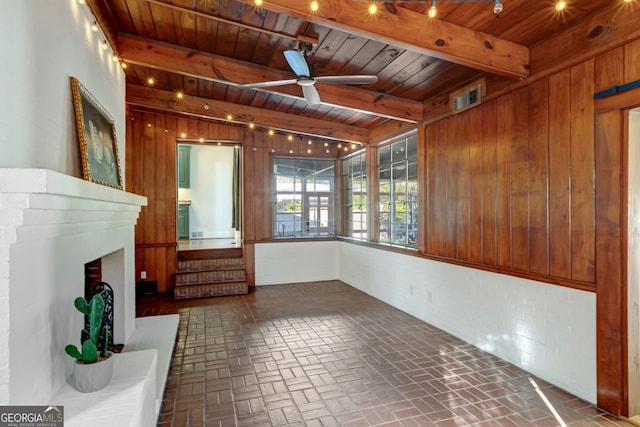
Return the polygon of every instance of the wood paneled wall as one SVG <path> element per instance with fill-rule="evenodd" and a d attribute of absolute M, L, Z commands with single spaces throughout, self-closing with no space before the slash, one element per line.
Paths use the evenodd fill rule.
<path fill-rule="evenodd" d="M 208 120 L 189 119 L 148 111 L 133 110 L 129 112 L 126 149 L 126 190 L 148 198 L 148 206 L 143 207 L 136 229 L 136 280 L 140 280 L 140 271 L 147 271 L 147 280 L 158 280 L 158 292 L 171 292 L 177 264 L 177 141 L 184 133 L 186 138 L 241 141 L 243 148 L 243 238 L 245 242 L 245 260 L 249 283 L 254 284 L 253 253 L 253 242 L 272 239 L 272 208 L 271 181 L 274 155 L 325 158 L 337 158 L 339 151 L 335 143 L 325 147 L 322 142 L 314 141 L 309 145 L 307 141 L 296 138 L 290 141 L 288 135 L 278 134 L 271 136 L 262 130 L 251 130 L 238 126 L 232 126 Z"/>
<path fill-rule="evenodd" d="M 188 138 L 220 139 L 241 141 L 244 137 L 244 129 L 198 120 L 194 120 L 149 112 L 130 111 L 127 133 L 126 156 L 126 190 L 148 198 L 148 205 L 142 209 L 136 228 L 136 280 L 140 280 L 140 271 L 147 271 L 147 280 L 158 280 L 158 292 L 170 292 L 173 288 L 173 280 L 177 266 L 177 140 L 183 133 Z"/>
<path fill-rule="evenodd" d="M 427 126 L 425 130 L 426 198 L 425 211 L 424 254 L 546 277 L 548 281 L 569 282 L 578 287 L 593 286 L 595 282 L 594 197 L 594 118 L 593 114 L 594 64 L 591 60 L 525 86 L 477 107 Z"/>

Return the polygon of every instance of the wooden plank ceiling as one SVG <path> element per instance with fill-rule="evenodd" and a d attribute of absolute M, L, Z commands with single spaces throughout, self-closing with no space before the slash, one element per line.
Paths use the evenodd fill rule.
<path fill-rule="evenodd" d="M 243 106 L 253 111 L 264 110 L 263 114 L 245 114 L 243 120 L 255 120 L 259 126 L 268 126 L 269 112 L 279 112 L 279 120 L 291 123 L 291 131 L 326 137 L 305 128 L 304 118 L 342 126 L 347 139 L 367 140 L 369 131 L 395 121 L 414 123 L 423 120 L 424 102 L 488 73 L 515 79 L 528 76 L 529 48 L 594 12 L 610 5 L 611 0 L 573 0 L 562 14 L 554 10 L 553 1 L 503 0 L 504 10 L 499 16 L 493 13 L 493 2 L 438 0 L 438 16 L 436 21 L 425 16 L 431 1 L 381 2 L 376 17 L 367 15 L 368 2 L 364 0 L 320 0 L 319 12 L 309 13 L 307 0 L 265 0 L 260 8 L 251 0 L 87 0 L 104 32 L 127 67 L 125 71 L 132 105 L 194 115 L 194 101 L 185 109 L 174 97 L 179 90 L 194 100 L 215 102 L 215 112 L 202 111 L 202 115 L 220 119 L 226 105 L 230 111 L 241 111 Z M 318 75 L 370 74 L 378 76 L 378 83 L 358 86 L 316 84 L 323 104 L 310 106 L 303 100 L 301 88 L 297 84 L 260 89 L 238 89 L 238 84 L 295 78 L 283 55 L 283 51 L 296 48 L 298 38 L 315 40 L 307 59 Z M 145 95 L 149 77 L 153 77 L 154 83 L 146 104 Z"/>

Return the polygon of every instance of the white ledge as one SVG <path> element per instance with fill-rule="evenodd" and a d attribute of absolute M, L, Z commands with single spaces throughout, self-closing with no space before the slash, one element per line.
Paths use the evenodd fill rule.
<path fill-rule="evenodd" d="M 101 200 L 124 204 L 147 206 L 147 198 L 120 190 L 49 170 L 45 169 L 13 168 L 0 168 L 0 193 L 45 194 L 54 194 L 85 199 Z"/>

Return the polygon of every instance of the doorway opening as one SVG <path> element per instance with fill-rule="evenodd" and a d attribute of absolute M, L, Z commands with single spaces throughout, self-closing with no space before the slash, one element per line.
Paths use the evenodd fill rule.
<path fill-rule="evenodd" d="M 177 149 L 177 229 L 178 251 L 205 249 L 241 247 L 240 211 L 242 190 L 241 185 L 241 151 L 239 143 L 231 144 L 227 141 L 207 141 L 207 143 L 194 143 L 178 140 Z"/>

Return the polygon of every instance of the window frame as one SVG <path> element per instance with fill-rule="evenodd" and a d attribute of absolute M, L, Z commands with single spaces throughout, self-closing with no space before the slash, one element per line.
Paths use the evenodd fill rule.
<path fill-rule="evenodd" d="M 370 211 L 369 182 L 369 174 L 367 161 L 368 157 L 367 149 L 365 148 L 341 159 L 341 165 L 342 201 L 341 205 L 342 209 L 342 230 L 341 237 L 362 241 L 370 241 L 370 224 L 369 215 Z M 360 158 L 360 168 L 358 172 L 360 184 L 358 194 L 364 199 L 364 203 L 360 202 L 360 214 L 359 227 L 360 236 L 354 235 L 354 225 L 353 200 L 354 192 L 353 181 L 354 177 L 353 168 L 353 159 Z M 345 170 L 349 166 L 349 171 Z M 364 210 L 361 209 L 364 205 Z"/>
<path fill-rule="evenodd" d="M 309 239 L 335 237 L 336 233 L 335 211 L 336 195 L 336 173 L 337 161 L 333 159 L 323 159 L 302 157 L 274 156 L 272 160 L 273 174 L 271 187 L 273 207 L 272 212 L 272 237 L 276 239 Z M 278 172 L 278 166 L 291 167 L 293 171 L 300 170 L 299 165 L 303 162 L 316 162 L 327 163 L 323 167 L 315 170 L 313 174 L 303 175 L 296 172 L 290 174 Z M 283 213 L 279 210 L 284 200 L 293 201 L 292 221 L 280 221 Z M 291 181 L 291 191 L 283 190 L 279 185 L 280 177 L 289 177 Z M 328 181 L 329 191 L 318 191 L 318 181 Z M 329 176 L 320 173 L 328 168 L 333 169 L 333 173 Z M 313 212 L 322 219 L 314 219 L 316 225 L 311 224 Z M 313 190 L 309 191 L 309 176 L 314 177 L 311 181 Z M 292 223 L 291 230 L 286 230 L 287 223 Z M 321 221 L 324 216 L 322 211 L 326 212 L 326 221 Z M 317 203 L 312 203 L 312 199 L 316 199 Z M 284 231 L 279 231 L 281 225 Z M 280 159 L 283 163 L 277 163 Z M 324 204 L 323 199 L 328 200 Z"/>
<path fill-rule="evenodd" d="M 418 139 L 416 131 L 402 137 L 393 139 L 377 147 L 375 161 L 376 183 L 375 187 L 376 219 L 377 234 L 376 243 L 412 250 L 417 250 L 420 219 L 418 163 Z"/>

